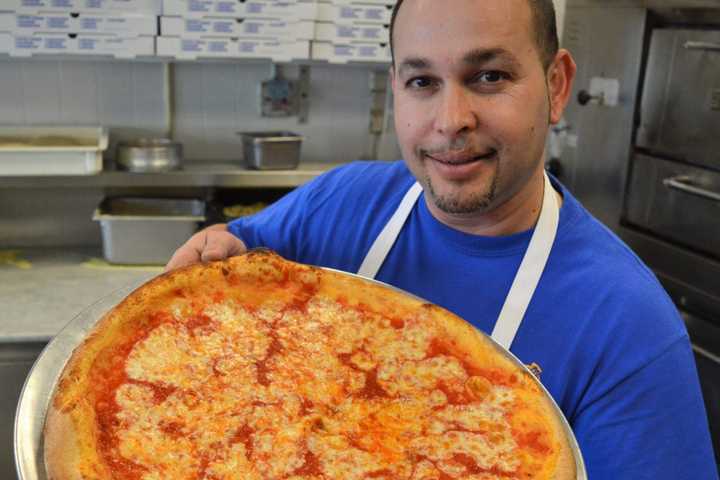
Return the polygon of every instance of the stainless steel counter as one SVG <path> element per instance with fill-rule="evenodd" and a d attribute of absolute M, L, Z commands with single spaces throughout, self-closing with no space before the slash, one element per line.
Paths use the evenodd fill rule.
<path fill-rule="evenodd" d="M 118 289 L 130 285 L 138 285 L 161 272 L 162 267 L 127 267 L 111 266 L 101 260 L 100 250 L 78 249 L 18 249 L 15 253 L 9 255 L 7 250 L 0 250 L 0 342 L 45 342 L 55 335 L 81 311 L 98 300 Z"/>

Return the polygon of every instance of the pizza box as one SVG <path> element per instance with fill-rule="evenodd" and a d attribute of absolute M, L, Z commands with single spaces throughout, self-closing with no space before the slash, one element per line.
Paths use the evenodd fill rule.
<path fill-rule="evenodd" d="M 134 58 L 138 56 L 153 56 L 155 52 L 155 37 L 150 36 L 124 37 L 108 35 L 86 34 L 20 34 L 0 33 L 0 53 L 6 53 L 14 57 L 28 57 L 40 54 L 98 55 L 106 55 L 118 58 Z"/>
<path fill-rule="evenodd" d="M 148 15 L 136 15 L 118 14 L 114 15 L 91 13 L 0 13 L 0 31 L 16 34 L 52 33 L 76 33 L 109 34 L 127 37 L 145 35 L 157 35 L 157 24 L 156 17 Z"/>
<path fill-rule="evenodd" d="M 341 3 L 318 3 L 316 20 L 323 22 L 348 23 L 359 22 L 372 23 L 386 25 L 390 24 L 393 6 L 392 4 Z"/>
<path fill-rule="evenodd" d="M 103 13 L 123 13 L 144 14 L 152 16 L 161 13 L 161 0 L 46 0 L 2 0 L 0 7 L 0 11 L 40 13 L 41 12 L 80 13 L 86 12 Z"/>
<path fill-rule="evenodd" d="M 166 17 L 162 16 L 160 20 L 160 29 L 162 36 L 176 36 L 186 38 L 229 37 L 253 37 L 310 40 L 314 37 L 314 21 L 291 21 L 284 19 L 250 18 L 214 18 L 210 17 L 198 18 Z"/>
<path fill-rule="evenodd" d="M 0 176 L 49 175 L 91 175 L 102 171 L 102 155 L 108 144 L 108 131 L 101 127 L 34 127 L 0 126 Z"/>
<path fill-rule="evenodd" d="M 94 303 L 81 312 L 57 335 L 53 338 L 37 359 L 30 372 L 20 395 L 15 419 L 14 438 L 14 451 L 19 480 L 47 480 L 43 448 L 43 432 L 51 398 L 64 368 L 73 352 L 87 337 L 94 327 L 109 311 L 122 302 L 139 285 L 135 284 L 123 287 Z M 524 372 L 537 386 L 538 390 L 546 395 L 569 442 L 576 470 L 575 480 L 587 480 L 587 475 L 582 455 L 574 435 L 567 421 L 547 390 L 531 370 L 509 351 L 503 348 L 488 336 L 480 332 L 495 348 L 497 352 Z M 396 292 L 425 304 L 429 302 L 390 285 L 354 274 L 321 267 L 316 268 L 339 275 L 350 277 Z"/>
<path fill-rule="evenodd" d="M 223 0 L 163 0 L 162 9 L 162 14 L 166 16 L 180 16 L 188 18 L 216 17 L 221 18 L 254 17 L 277 18 L 290 18 L 300 20 L 314 20 L 316 16 L 316 2 L 299 2 L 295 0 L 252 0 L 243 2 Z"/>
<path fill-rule="evenodd" d="M 175 37 L 162 37 L 157 37 L 157 55 L 189 60 L 201 58 L 267 58 L 277 61 L 286 61 L 309 59 L 310 41 L 283 40 L 277 39 L 272 40 L 253 38 L 207 38 L 199 39 Z"/>
<path fill-rule="evenodd" d="M 363 24 L 359 23 L 349 24 L 326 22 L 317 22 L 315 25 L 315 40 L 328 42 L 339 43 L 350 41 L 355 41 L 378 42 L 384 43 L 389 41 L 389 26 L 377 24 Z"/>
<path fill-rule="evenodd" d="M 366 62 L 391 63 L 391 57 L 389 47 L 384 43 L 337 43 L 313 41 L 311 49 L 312 60 L 324 60 L 333 63 Z"/>

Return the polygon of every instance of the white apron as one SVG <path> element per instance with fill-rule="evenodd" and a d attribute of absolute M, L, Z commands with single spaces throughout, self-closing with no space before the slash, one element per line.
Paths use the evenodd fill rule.
<path fill-rule="evenodd" d="M 543 202 L 539 218 L 527 249 L 517 272 L 491 335 L 494 340 L 506 349 L 510 349 L 546 264 L 556 235 L 559 221 L 559 207 L 547 174 L 545 174 Z M 358 274 L 370 278 L 375 277 L 398 236 L 422 191 L 422 187 L 416 181 L 405 195 L 398 208 L 374 242 L 360 267 Z"/>

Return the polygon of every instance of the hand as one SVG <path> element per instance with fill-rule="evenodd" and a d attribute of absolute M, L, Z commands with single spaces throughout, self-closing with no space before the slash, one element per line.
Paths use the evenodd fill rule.
<path fill-rule="evenodd" d="M 198 263 L 224 259 L 233 256 L 239 255 L 247 251 L 247 246 L 238 238 L 229 232 L 228 233 L 226 224 L 217 224 L 202 230 L 193 235 L 190 239 L 177 250 L 165 267 L 165 272 L 182 267 Z"/>

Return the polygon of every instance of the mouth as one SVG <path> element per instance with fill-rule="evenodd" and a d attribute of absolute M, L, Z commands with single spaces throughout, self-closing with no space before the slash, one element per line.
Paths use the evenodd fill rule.
<path fill-rule="evenodd" d="M 489 149 L 488 151 L 478 155 L 471 152 L 441 152 L 430 154 L 424 151 L 424 155 L 432 160 L 451 167 L 464 165 L 485 160 L 493 159 L 497 155 L 497 150 L 493 149 Z"/>

